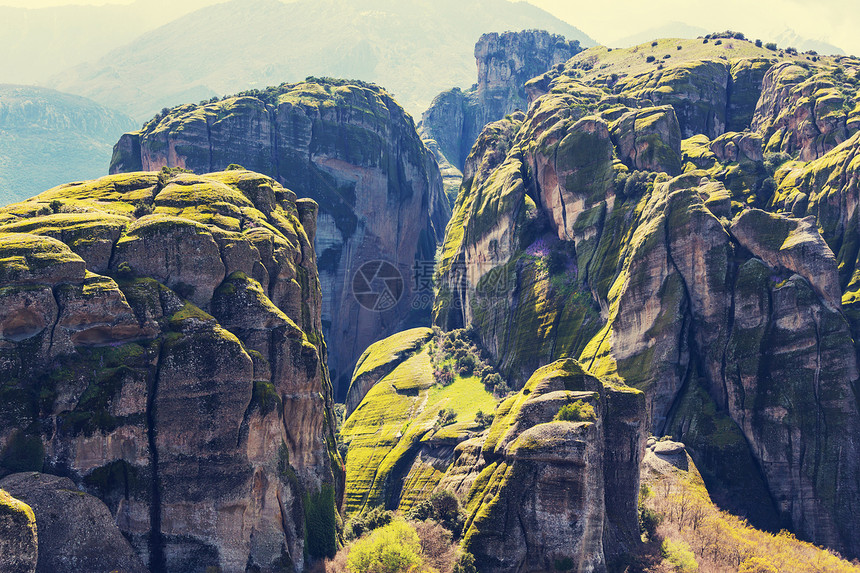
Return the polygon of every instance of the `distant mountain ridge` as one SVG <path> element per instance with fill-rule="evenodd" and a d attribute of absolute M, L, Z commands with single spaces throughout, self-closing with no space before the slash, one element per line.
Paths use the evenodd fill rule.
<path fill-rule="evenodd" d="M 394 94 L 400 104 L 417 118 L 436 94 L 453 86 L 467 87 L 473 83 L 474 65 L 472 49 L 476 40 L 485 32 L 538 28 L 579 41 L 585 48 L 596 44 L 588 35 L 529 3 L 503 0 L 441 0 L 436 2 L 367 0 L 345 3 L 334 0 L 301 0 L 287 5 L 277 0 L 235 0 L 198 10 L 158 28 L 105 55 L 96 63 L 81 65 L 50 80 L 51 87 L 88 97 L 122 110 L 142 122 L 163 107 L 237 91 L 304 79 L 307 75 L 355 78 L 380 84 Z"/>
<path fill-rule="evenodd" d="M 48 78 L 71 67 L 100 57 L 110 50 L 122 45 L 132 38 L 194 10 L 220 0 L 137 0 L 127 4 L 83 5 L 56 6 L 48 8 L 29 8 L 0 6 L 0 51 L 4 56 L 0 61 L 0 80 L 6 83 L 39 84 Z"/>
<path fill-rule="evenodd" d="M 83 97 L 71 95 L 40 87 L 0 84 L 0 205 L 27 198 L 39 192 L 64 182 L 92 178 L 105 174 L 113 143 L 120 134 L 135 126 L 132 119 Z"/>

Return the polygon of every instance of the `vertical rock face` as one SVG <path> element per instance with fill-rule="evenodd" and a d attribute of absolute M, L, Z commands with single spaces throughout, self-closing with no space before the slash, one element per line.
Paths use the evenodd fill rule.
<path fill-rule="evenodd" d="M 10 475 L 0 481 L 1 487 L 23 500 L 32 508 L 30 513 L 35 516 L 35 525 L 38 530 L 38 563 L 35 568 L 36 573 L 72 573 L 80 571 L 121 571 L 129 573 L 146 573 L 147 569 L 117 527 L 110 512 L 105 504 L 93 496 L 79 492 L 72 481 L 66 478 L 30 472 Z M 17 556 L 24 558 L 28 553 L 26 549 Z"/>
<path fill-rule="evenodd" d="M 464 546 L 475 555 L 478 568 L 483 571 L 542 571 L 554 568 L 578 571 L 606 571 L 607 561 L 634 548 L 639 534 L 636 501 L 646 419 L 643 394 L 635 390 L 609 387 L 590 375 L 575 360 L 562 360 L 537 370 L 520 392 L 499 405 L 493 424 L 482 439 L 464 444 L 442 483 L 466 492 L 468 518 L 464 530 Z M 582 415 L 564 418 L 559 412 L 573 404 L 584 409 Z"/>
<path fill-rule="evenodd" d="M 430 303 L 414 300 L 413 271 L 432 261 L 437 242 L 441 241 L 450 212 L 437 163 L 420 141 L 411 119 L 386 91 L 370 84 L 333 80 L 316 80 L 253 92 L 204 105 L 183 105 L 147 124 L 142 131 L 124 135 L 115 147 L 111 173 L 132 169 L 157 170 L 164 166 L 185 168 L 201 174 L 237 164 L 272 177 L 280 183 L 319 203 L 319 214 L 313 234 L 319 261 L 324 332 L 330 348 L 329 365 L 335 385 L 344 393 L 357 360 L 368 344 L 426 318 Z M 392 277 L 369 277 L 368 298 L 362 305 L 353 293 L 353 281 L 363 264 L 383 260 L 393 266 Z M 375 268 L 367 267 L 363 275 L 375 275 Z M 386 289 L 386 278 L 394 285 Z"/>
<path fill-rule="evenodd" d="M 534 100 L 526 117 L 511 118 L 488 127 L 473 148 L 442 253 L 440 292 L 434 314 L 440 327 L 473 327 L 513 386 L 523 387 L 531 370 L 560 358 L 575 357 L 594 375 L 643 390 L 652 433 L 673 435 L 688 444 L 716 497 L 735 498 L 734 509 L 767 526 L 790 527 L 801 536 L 851 555 L 860 554 L 851 513 L 860 501 L 858 381 L 852 286 L 856 266 L 854 140 L 845 143 L 817 162 L 787 164 L 775 172 L 762 161 L 758 137 L 748 133 L 718 135 L 725 129 L 725 116 L 699 116 L 701 98 L 726 98 L 722 82 L 754 68 L 707 61 L 652 76 L 679 79 L 663 91 L 643 79 L 637 96 L 628 80 L 616 95 L 564 73 L 545 79 L 549 93 Z M 643 101 L 659 93 L 677 98 L 671 110 Z M 698 135 L 679 145 L 677 133 Z M 816 217 L 797 219 L 791 213 Z"/>
<path fill-rule="evenodd" d="M 63 186 L 0 211 L 0 309 L 0 380 L 0 472 L 42 470 L 72 478 L 61 490 L 78 487 L 106 502 L 112 518 L 151 571 L 201 571 L 213 566 L 225 571 L 303 569 L 308 552 L 314 558 L 333 552 L 335 499 L 340 463 L 333 446 L 332 391 L 326 368 L 320 313 L 322 302 L 314 248 L 303 225 L 316 210 L 268 177 L 239 169 L 203 176 L 136 173 Z M 324 516 L 307 524 L 304 515 Z"/>
<path fill-rule="evenodd" d="M 846 93 L 844 84 L 828 70 L 821 70 L 784 61 L 770 69 L 764 78 L 761 97 L 756 108 L 752 128 L 764 136 L 767 151 L 788 153 L 806 161 L 821 157 L 860 129 L 860 118 L 852 111 L 851 92 Z"/>
<path fill-rule="evenodd" d="M 578 41 L 566 41 L 562 36 L 539 30 L 528 30 L 520 32 L 490 33 L 482 35 L 475 46 L 475 55 L 478 71 L 477 83 L 470 90 L 462 91 L 458 88 L 439 94 L 422 117 L 419 129 L 422 137 L 434 151 L 440 166 L 447 166 L 446 184 L 449 194 L 455 193 L 460 181 L 457 173 L 462 171 L 471 148 L 485 125 L 498 120 L 518 109 L 526 111 L 528 103 L 524 86 L 528 80 L 565 61 L 581 51 Z"/>
<path fill-rule="evenodd" d="M 32 508 L 23 502 L 11 496 L 8 492 L 0 490 L 0 568 L 9 573 L 35 573 L 38 557 L 38 538 L 36 522 Z"/>

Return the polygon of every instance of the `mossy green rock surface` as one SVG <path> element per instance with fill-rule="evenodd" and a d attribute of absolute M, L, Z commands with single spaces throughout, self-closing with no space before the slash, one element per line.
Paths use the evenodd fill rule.
<path fill-rule="evenodd" d="M 24 471 L 56 472 L 69 477 L 58 491 L 75 499 L 90 492 L 106 503 L 105 516 L 117 525 L 143 563 L 153 570 L 182 571 L 208 568 L 277 570 L 290 561 L 297 570 L 304 568 L 306 537 L 313 535 L 325 549 L 334 543 L 335 492 L 342 491 L 342 466 L 334 446 L 332 390 L 326 367 L 321 317 L 322 298 L 312 237 L 317 209 L 267 176 L 241 169 L 206 174 L 138 172 L 60 186 L 0 212 L 0 475 Z M 126 567 L 80 566 L 87 570 L 135 569 Z M 331 517 L 305 524 L 305 514 Z M 27 479 L 15 482 L 27 494 Z"/>
<path fill-rule="evenodd" d="M 416 503 L 425 499 L 436 489 L 452 462 L 456 446 L 480 433 L 484 428 L 476 419 L 477 412 L 492 414 L 498 401 L 484 386 L 480 378 L 472 374 L 454 375 L 449 385 L 444 385 L 435 378 L 438 340 L 433 339 L 433 330 L 422 328 L 403 332 L 372 345 L 362 356 L 350 389 L 348 406 L 354 403 L 341 430 L 341 435 L 348 448 L 346 460 L 346 514 L 353 515 L 380 505 L 392 509 L 408 510 Z M 453 418 L 442 423 L 439 416 L 442 411 L 451 412 Z"/>
<path fill-rule="evenodd" d="M 802 128 L 774 148 L 771 127 L 798 117 L 817 118 L 826 108 L 811 101 L 832 88 L 851 101 L 857 69 L 855 60 L 787 58 L 779 64 L 746 41 L 732 41 L 735 59 L 721 58 L 726 49 L 690 41 L 664 41 L 627 50 L 590 49 L 526 85 L 533 100 L 527 114 L 489 125 L 473 147 L 443 248 L 434 320 L 444 328 L 473 328 L 513 386 L 522 388 L 534 370 L 559 358 L 576 357 L 593 375 L 644 391 L 651 431 L 685 441 L 714 492 L 756 492 L 733 509 L 768 527 L 783 527 L 852 556 L 860 553 L 850 512 L 860 504 L 860 442 L 835 437 L 860 432 L 857 392 L 857 313 L 852 309 L 856 263 L 856 137 L 843 112 L 832 110 L 833 125 L 815 120 L 818 131 L 843 135 L 806 139 Z M 784 100 L 775 96 L 777 83 L 810 97 Z M 647 62 L 646 55 L 672 52 L 662 63 Z"/>
<path fill-rule="evenodd" d="M 458 446 L 454 463 L 442 480 L 442 486 L 458 492 L 466 501 L 467 519 L 464 530 L 464 547 L 475 555 L 478 568 L 483 571 L 550 571 L 557 562 L 573 562 L 573 571 L 606 571 L 607 563 L 634 549 L 638 542 L 636 499 L 646 420 L 644 395 L 634 389 L 602 383 L 574 360 L 559 360 L 536 371 L 519 393 L 509 397 L 498 407 L 492 427 L 482 436 Z M 562 419 L 560 412 L 574 403 L 580 415 Z"/>
<path fill-rule="evenodd" d="M 31 507 L 12 496 L 4 490 L 0 490 L 0 568 L 9 573 L 35 573 L 38 556 L 38 538 L 36 520 Z"/>
<path fill-rule="evenodd" d="M 304 82 L 256 90 L 204 104 L 179 106 L 150 120 L 140 131 L 124 135 L 115 147 L 111 173 L 179 167 L 203 174 L 236 164 L 267 175 L 304 198 L 315 200 L 320 210 L 309 239 L 315 243 L 323 298 L 322 323 L 331 352 L 328 364 L 340 396 L 344 397 L 354 365 L 369 344 L 406 327 L 429 323 L 430 286 L 413 281 L 416 272 L 432 277 L 432 262 L 437 243 L 441 242 L 450 211 L 438 166 L 417 135 L 413 121 L 391 95 L 378 86 L 358 81 L 310 78 Z M 166 215 L 179 216 L 189 207 L 189 195 L 206 204 L 207 219 L 232 226 L 231 231 L 238 231 L 241 212 L 256 208 L 266 216 L 275 204 L 271 190 L 257 196 L 231 192 L 224 186 L 206 196 L 180 182 L 161 192 L 156 203 Z M 382 302 L 358 302 L 356 283 L 366 277 L 371 295 L 380 289 L 374 268 L 361 265 L 383 260 L 393 267 L 391 280 L 402 279 L 386 291 Z M 211 291 L 224 277 L 222 268 L 186 267 L 187 278 L 176 279 L 201 291 L 197 302 L 211 296 Z M 175 233 L 186 233 L 194 249 L 215 249 L 215 241 L 187 226 L 184 231 L 171 227 Z M 160 277 L 169 260 L 152 259 L 153 277 Z M 152 234 L 159 223 L 143 220 L 139 233 Z"/>

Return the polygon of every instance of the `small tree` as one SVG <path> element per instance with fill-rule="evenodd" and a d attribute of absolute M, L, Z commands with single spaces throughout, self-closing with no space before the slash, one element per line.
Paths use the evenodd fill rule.
<path fill-rule="evenodd" d="M 421 570 L 424 564 L 419 538 L 414 528 L 402 521 L 394 521 L 388 525 L 375 531 L 368 536 L 356 542 L 351 549 L 347 561 L 349 570 L 353 573 L 404 573 Z"/>

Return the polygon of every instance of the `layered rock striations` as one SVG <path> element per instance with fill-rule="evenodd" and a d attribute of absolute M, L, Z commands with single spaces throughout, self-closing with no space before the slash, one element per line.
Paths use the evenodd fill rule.
<path fill-rule="evenodd" d="M 71 479 L 45 489 L 88 491 L 106 503 L 114 521 L 149 571 L 202 571 L 212 567 L 225 571 L 304 569 L 306 558 L 332 554 L 335 546 L 335 504 L 341 465 L 334 446 L 331 387 L 326 367 L 321 318 L 322 297 L 312 240 L 305 227 L 313 223 L 317 207 L 265 176 L 242 169 L 202 175 L 134 173 L 61 186 L 0 211 L 0 393 L 0 468 L 1 472 L 44 471 Z M 29 491 L 25 477 L 15 482 L 22 495 Z"/>
<path fill-rule="evenodd" d="M 417 135 L 411 119 L 386 91 L 372 84 L 335 80 L 311 80 L 252 92 L 203 105 L 183 105 L 149 122 L 141 131 L 124 135 L 115 148 L 110 172 L 159 169 L 164 166 L 185 168 L 201 174 L 236 164 L 267 175 L 319 204 L 319 215 L 313 230 L 308 229 L 316 246 L 323 297 L 322 308 L 323 329 L 330 348 L 329 367 L 336 385 L 344 393 L 356 361 L 369 344 L 412 324 L 425 322 L 429 304 L 414 300 L 413 270 L 431 264 L 437 243 L 441 241 L 450 212 L 437 165 Z M 353 280 L 364 263 L 383 260 L 395 267 L 392 278 L 401 277 L 396 289 L 370 284 L 370 294 L 388 292 L 389 299 L 360 303 L 353 293 Z M 364 268 L 365 275 L 374 275 L 373 269 Z"/>
<path fill-rule="evenodd" d="M 644 391 L 651 432 L 683 439 L 717 500 L 765 527 L 789 527 L 800 536 L 857 556 L 855 509 L 860 501 L 858 378 L 854 315 L 849 304 L 856 254 L 852 237 L 855 139 L 806 165 L 761 153 L 769 135 L 725 131 L 729 115 L 700 115 L 699 110 L 760 110 L 769 93 L 764 89 L 757 105 L 734 106 L 719 87 L 735 68 L 765 74 L 754 62 L 699 61 L 660 69 L 614 87 L 604 78 L 582 74 L 588 52 L 567 63 L 564 69 L 530 83 L 534 99 L 527 115 L 512 116 L 487 127 L 471 151 L 442 254 L 434 320 L 444 328 L 473 328 L 512 387 L 523 387 L 535 369 L 561 358 L 574 357 L 591 373 Z M 609 74 L 625 54 L 595 54 L 595 69 L 605 55 Z M 671 89 L 659 90 L 659 83 L 684 76 Z M 718 98 L 703 104 L 702 94 Z"/>
<path fill-rule="evenodd" d="M 472 146 L 485 125 L 517 110 L 527 111 L 528 104 L 525 85 L 528 80 L 571 58 L 582 50 L 577 40 L 567 41 L 563 36 L 540 30 L 527 30 L 520 32 L 490 33 L 482 35 L 475 46 L 475 57 L 478 71 L 476 84 L 468 90 L 455 88 L 437 95 L 431 106 L 424 112 L 418 129 L 423 139 L 434 152 L 445 177 L 446 188 L 454 201 L 466 160 Z"/>

